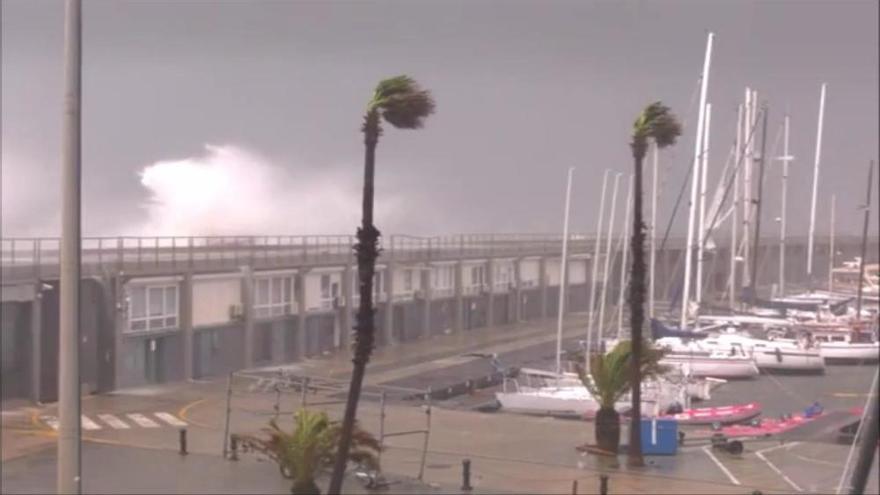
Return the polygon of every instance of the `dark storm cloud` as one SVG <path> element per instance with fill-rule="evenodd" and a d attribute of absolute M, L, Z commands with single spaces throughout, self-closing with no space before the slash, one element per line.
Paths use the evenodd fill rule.
<path fill-rule="evenodd" d="M 793 155 L 790 232 L 806 233 L 820 83 L 829 83 L 819 205 L 838 193 L 838 231 L 856 232 L 861 222 L 854 212 L 863 195 L 866 161 L 877 156 L 878 114 L 878 35 L 876 2 L 520 2 L 180 2 L 85 1 L 84 14 L 84 208 L 86 233 L 114 234 L 148 222 L 148 192 L 137 175 L 153 163 L 201 157 L 206 144 L 237 147 L 261 155 L 276 172 L 287 173 L 291 188 L 271 190 L 287 197 L 268 206 L 288 209 L 301 195 L 320 196 L 325 171 L 357 195 L 362 153 L 359 118 L 375 83 L 383 77 L 408 72 L 434 92 L 439 110 L 418 133 L 387 130 L 379 147 L 378 194 L 392 196 L 398 215 L 386 215 L 384 230 L 436 233 L 455 231 L 559 231 L 566 167 L 577 166 L 572 230 L 594 230 L 602 169 L 630 172 L 627 138 L 632 120 L 643 104 L 661 98 L 687 121 L 680 145 L 661 158 L 665 174 L 661 218 L 667 217 L 691 158 L 696 110 L 692 105 L 708 30 L 717 33 L 708 100 L 713 104 L 711 166 L 717 174 L 733 140 L 735 108 L 748 84 L 770 103 L 770 145 L 787 110 L 791 114 Z M 3 1 L 2 10 L 3 235 L 57 232 L 58 161 L 60 140 L 62 2 Z M 767 174 L 767 219 L 776 215 L 779 172 L 774 164 Z M 354 224 L 328 220 L 328 230 L 353 232 Z M 287 232 L 305 224 L 292 221 L 270 224 Z M 827 230 L 827 209 L 819 208 L 819 232 Z"/>

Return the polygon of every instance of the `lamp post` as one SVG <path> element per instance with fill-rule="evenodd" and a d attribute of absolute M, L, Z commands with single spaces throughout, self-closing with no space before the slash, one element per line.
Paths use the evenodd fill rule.
<path fill-rule="evenodd" d="M 80 416 L 79 329 L 79 301 L 81 238 L 80 194 L 81 142 L 81 20 L 82 6 L 80 0 L 66 0 L 65 7 L 64 61 L 64 96 L 62 150 L 62 227 L 60 263 L 59 356 L 58 402 L 59 416 L 57 490 L 59 494 L 78 494 L 81 490 L 80 436 L 81 432 Z"/>

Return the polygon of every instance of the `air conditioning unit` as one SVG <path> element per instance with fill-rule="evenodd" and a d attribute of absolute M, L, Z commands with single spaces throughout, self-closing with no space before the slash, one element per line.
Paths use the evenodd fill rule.
<path fill-rule="evenodd" d="M 229 306 L 228 312 L 229 314 L 229 319 L 233 321 L 240 321 L 244 319 L 244 307 L 240 304 L 233 304 Z"/>

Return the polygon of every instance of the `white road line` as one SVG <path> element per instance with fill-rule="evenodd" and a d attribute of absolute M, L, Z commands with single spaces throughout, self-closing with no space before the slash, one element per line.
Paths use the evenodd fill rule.
<path fill-rule="evenodd" d="M 157 412 L 153 415 L 172 426 L 183 427 L 187 426 L 187 423 L 179 419 L 172 414 L 165 412 Z"/>
<path fill-rule="evenodd" d="M 53 429 L 57 431 L 59 427 L 59 419 L 55 416 L 41 416 L 41 421 Z"/>
<path fill-rule="evenodd" d="M 129 429 L 130 427 L 128 424 L 113 415 L 109 414 L 97 414 L 98 418 L 102 421 L 110 426 L 115 429 Z"/>
<path fill-rule="evenodd" d="M 100 425 L 89 418 L 85 415 L 81 415 L 81 427 L 86 430 L 98 430 L 102 428 Z"/>
<path fill-rule="evenodd" d="M 125 415 L 140 426 L 146 428 L 155 428 L 160 426 L 155 422 L 144 415 L 139 413 L 133 413 Z"/>
<path fill-rule="evenodd" d="M 756 451 L 756 456 L 766 463 L 766 464 L 794 489 L 798 492 L 804 492 L 801 488 L 763 455 L 765 452 L 769 452 L 781 448 L 790 448 L 800 443 L 798 442 L 792 442 L 792 443 L 780 445 Z"/>
<path fill-rule="evenodd" d="M 738 485 L 742 485 L 739 481 L 720 461 L 710 450 L 712 446 L 708 445 L 701 448 L 714 462 L 725 474 L 730 480 L 733 484 Z"/>

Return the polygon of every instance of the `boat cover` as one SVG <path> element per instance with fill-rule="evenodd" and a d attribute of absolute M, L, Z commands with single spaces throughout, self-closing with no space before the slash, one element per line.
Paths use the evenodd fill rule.
<path fill-rule="evenodd" d="M 694 332 L 687 330 L 682 330 L 678 328 L 669 327 L 658 320 L 652 318 L 650 321 L 652 338 L 655 340 L 665 337 L 675 337 L 685 339 L 702 339 L 708 336 L 707 334 Z"/>

